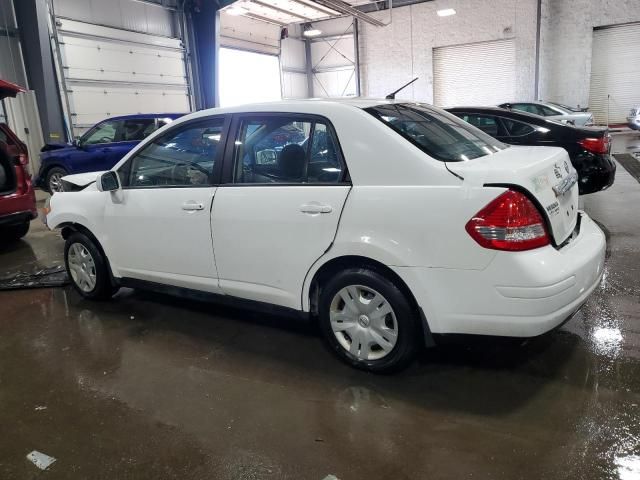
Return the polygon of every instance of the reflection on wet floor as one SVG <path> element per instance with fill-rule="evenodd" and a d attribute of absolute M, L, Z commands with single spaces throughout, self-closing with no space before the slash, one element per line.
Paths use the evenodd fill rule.
<path fill-rule="evenodd" d="M 110 302 L 87 302 L 69 288 L 0 292 L 0 423 L 5 433 L 0 440 L 0 479 L 23 479 L 42 474 L 25 456 L 34 449 L 58 459 L 45 474 L 51 478 L 112 478 L 323 479 L 332 474 L 341 479 L 448 479 L 452 478 L 557 479 L 639 479 L 640 467 L 640 221 L 632 221 L 630 205 L 640 205 L 640 185 L 621 169 L 612 190 L 584 198 L 585 209 L 608 230 L 606 277 L 582 310 L 558 332 L 524 341 L 493 338 L 443 338 L 439 347 L 426 351 L 410 369 L 396 376 L 374 376 L 347 368 L 325 350 L 313 325 L 258 313 L 125 289 Z M 25 241 L 0 254 L 0 274 L 31 266 L 48 266 L 61 260 L 62 240 L 36 225 Z"/>

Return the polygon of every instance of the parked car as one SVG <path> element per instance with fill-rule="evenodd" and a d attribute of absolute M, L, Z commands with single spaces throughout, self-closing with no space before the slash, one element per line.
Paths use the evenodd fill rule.
<path fill-rule="evenodd" d="M 640 130 L 640 106 L 636 106 L 630 110 L 629 114 L 627 118 L 629 128 L 636 130 Z"/>
<path fill-rule="evenodd" d="M 0 123 L 0 241 L 16 240 L 25 236 L 28 232 L 31 220 L 37 216 L 36 199 L 28 167 L 29 156 L 27 147 L 5 123 Z M 25 91 L 22 87 L 0 79 L 0 100 L 9 97 L 14 97 L 19 93 Z"/>
<path fill-rule="evenodd" d="M 98 123 L 72 144 L 49 144 L 44 146 L 40 155 L 41 163 L 40 168 L 35 180 L 35 185 L 52 193 L 62 191 L 64 187 L 61 180 L 64 175 L 110 169 L 127 153 L 142 140 L 156 130 L 185 114 L 167 113 L 165 114 L 142 114 L 114 117 Z"/>
<path fill-rule="evenodd" d="M 555 146 L 564 148 L 568 153 L 572 164 L 579 176 L 579 191 L 581 195 L 601 191 L 612 185 L 615 179 L 616 165 L 610 155 L 610 136 L 607 128 L 585 127 L 576 127 L 526 113 L 507 110 L 495 107 L 454 107 L 447 110 L 502 142 L 514 145 Z"/>
<path fill-rule="evenodd" d="M 557 327 L 577 311 L 602 278 L 606 239 L 597 225 L 578 206 L 577 175 L 564 148 L 508 146 L 441 109 L 413 103 L 354 99 L 341 101 L 288 101 L 200 111 L 184 117 L 146 139 L 109 171 L 64 178 L 84 190 L 53 194 L 46 219 L 50 229 L 60 229 L 65 241 L 65 261 L 74 287 L 85 298 L 108 298 L 122 286 L 212 294 L 225 301 L 237 299 L 257 305 L 269 305 L 316 318 L 331 349 L 352 366 L 379 372 L 406 366 L 422 343 L 431 344 L 434 333 L 459 333 L 530 337 Z M 284 133 L 293 130 L 305 132 L 305 141 Z"/>
<path fill-rule="evenodd" d="M 511 110 L 525 112 L 545 117 L 549 119 L 556 120 L 578 126 L 589 126 L 593 125 L 593 114 L 587 111 L 577 111 L 564 107 L 559 104 L 548 102 L 510 102 L 499 105 L 499 107 Z"/>

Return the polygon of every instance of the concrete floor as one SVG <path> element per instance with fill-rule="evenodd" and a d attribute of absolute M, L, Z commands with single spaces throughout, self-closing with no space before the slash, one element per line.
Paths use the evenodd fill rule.
<path fill-rule="evenodd" d="M 557 332 L 519 344 L 490 338 L 453 339 L 427 352 L 409 370 L 394 376 L 376 376 L 349 369 L 327 352 L 312 327 L 270 316 L 130 290 L 120 292 L 112 302 L 98 303 L 83 300 L 70 288 L 0 292 L 0 479 L 52 478 L 123 479 L 324 479 L 331 474 L 340 479 L 638 479 L 640 473 L 640 185 L 620 168 L 615 185 L 608 191 L 584 198 L 585 209 L 607 228 L 609 253 L 604 281 L 577 316 Z M 62 239 L 35 223 L 27 240 L 0 254 L 0 273 L 60 262 Z M 58 459 L 44 475 L 24 457 L 35 449 Z"/>

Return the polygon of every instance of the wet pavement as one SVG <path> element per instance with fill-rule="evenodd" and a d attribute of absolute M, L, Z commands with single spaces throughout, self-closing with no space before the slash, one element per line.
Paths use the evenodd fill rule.
<path fill-rule="evenodd" d="M 111 302 L 83 301 L 70 287 L 0 292 L 0 479 L 108 479 L 324 479 L 331 474 L 340 479 L 640 479 L 640 213 L 640 185 L 619 167 L 616 183 L 610 190 L 584 198 L 585 209 L 607 229 L 609 250 L 604 281 L 580 312 L 559 331 L 521 343 L 492 338 L 453 338 L 424 353 L 412 368 L 393 376 L 374 376 L 345 367 L 325 349 L 313 326 L 287 319 L 154 294 L 123 289 Z M 61 260 L 63 241 L 36 223 L 25 241 L 0 252 L 0 273 L 53 265 Z M 58 459 L 46 472 L 39 471 L 25 456 L 34 449 Z"/>

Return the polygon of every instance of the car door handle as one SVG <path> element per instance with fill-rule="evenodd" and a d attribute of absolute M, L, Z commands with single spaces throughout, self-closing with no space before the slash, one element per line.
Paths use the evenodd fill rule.
<path fill-rule="evenodd" d="M 182 209 L 186 211 L 191 211 L 202 210 L 204 209 L 204 205 L 202 203 L 198 203 L 194 201 L 188 201 L 182 204 Z"/>
<path fill-rule="evenodd" d="M 300 210 L 302 213 L 313 214 L 328 213 L 332 212 L 332 208 L 330 205 L 322 204 L 316 202 L 312 202 L 308 204 L 304 204 L 300 206 Z"/>

